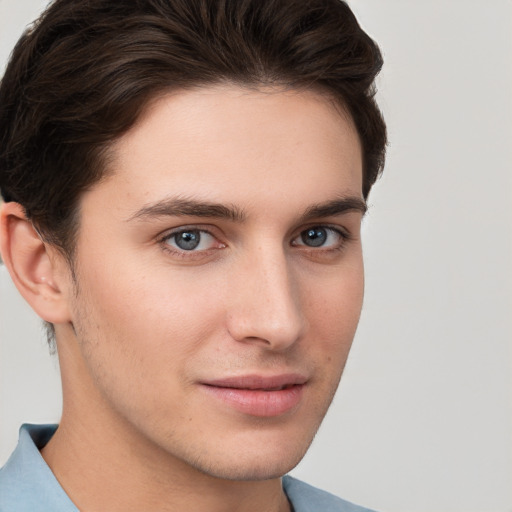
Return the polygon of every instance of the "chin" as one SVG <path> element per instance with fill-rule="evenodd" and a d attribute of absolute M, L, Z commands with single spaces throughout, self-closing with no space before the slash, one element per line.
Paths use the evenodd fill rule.
<path fill-rule="evenodd" d="M 304 454 L 299 457 L 295 457 L 293 461 L 287 460 L 281 460 L 277 461 L 271 460 L 249 460 L 243 463 L 240 462 L 227 465 L 226 461 L 218 465 L 211 463 L 204 466 L 206 467 L 196 467 L 202 472 L 212 477 L 225 480 L 234 481 L 262 481 L 280 478 L 293 469 L 300 461 L 303 458 Z"/>
<path fill-rule="evenodd" d="M 195 468 L 203 473 L 216 478 L 233 481 L 261 481 L 279 478 L 291 471 L 302 459 L 310 446 L 313 436 L 309 439 L 300 441 L 292 438 L 280 443 L 265 442 L 261 440 L 260 447 L 254 443 L 246 443 L 245 445 L 226 447 L 222 453 L 204 453 L 195 457 L 194 461 L 188 460 Z"/>

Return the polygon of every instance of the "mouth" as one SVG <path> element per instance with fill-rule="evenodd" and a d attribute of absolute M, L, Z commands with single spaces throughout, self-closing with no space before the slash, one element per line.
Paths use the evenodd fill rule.
<path fill-rule="evenodd" d="M 280 374 L 282 375 L 265 376 L 253 375 L 237 376 L 218 379 L 203 382 L 203 384 L 210 386 L 234 389 L 261 390 L 272 391 L 277 391 L 298 385 L 303 385 L 308 381 L 307 377 L 297 374 Z"/>
<path fill-rule="evenodd" d="M 307 378 L 301 375 L 293 374 L 286 375 L 264 376 L 251 375 L 231 377 L 209 381 L 201 383 L 203 390 L 210 396 L 215 398 L 228 407 L 244 414 L 261 417 L 271 417 L 280 416 L 291 412 L 297 408 L 302 400 L 304 389 L 307 384 Z"/>

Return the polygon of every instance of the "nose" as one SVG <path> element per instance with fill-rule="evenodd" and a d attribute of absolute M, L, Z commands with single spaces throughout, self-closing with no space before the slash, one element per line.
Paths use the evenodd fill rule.
<path fill-rule="evenodd" d="M 230 296 L 231 300 L 228 312 L 228 330 L 233 339 L 242 342 L 258 343 L 267 348 L 276 351 L 284 351 L 300 339 L 305 329 L 305 319 L 301 306 L 299 284 L 292 271 L 283 250 L 273 252 L 260 250 L 241 265 L 239 270 L 233 278 Z"/>

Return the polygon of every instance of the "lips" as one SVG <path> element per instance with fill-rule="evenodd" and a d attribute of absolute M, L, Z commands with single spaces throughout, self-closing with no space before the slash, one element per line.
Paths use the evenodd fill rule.
<path fill-rule="evenodd" d="M 285 375 L 263 376 L 254 375 L 240 376 L 218 379 L 201 383 L 204 391 L 211 397 L 219 401 L 222 405 L 227 406 L 240 412 L 251 416 L 268 417 L 279 416 L 292 411 L 300 404 L 307 378 L 296 374 L 287 374 Z"/>

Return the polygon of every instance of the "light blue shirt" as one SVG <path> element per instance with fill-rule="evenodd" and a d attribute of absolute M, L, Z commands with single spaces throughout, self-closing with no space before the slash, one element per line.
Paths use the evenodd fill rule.
<path fill-rule="evenodd" d="M 0 512 L 78 512 L 77 508 L 67 495 L 42 457 L 39 451 L 52 437 L 57 427 L 56 425 L 23 425 L 20 430 L 19 444 L 4 467 L 0 469 Z M 293 506 L 295 512 L 371 512 L 311 486 L 289 476 L 284 476 L 283 481 L 283 488 Z"/>

